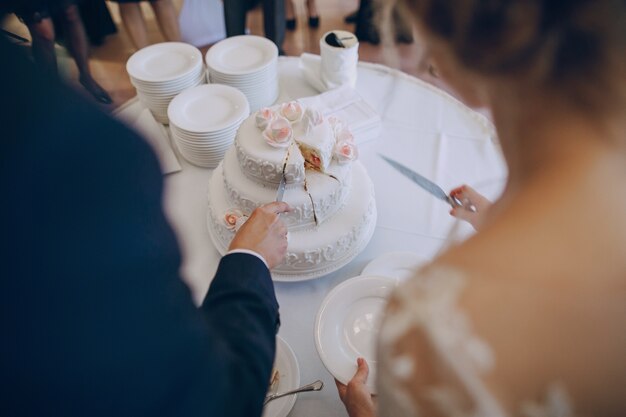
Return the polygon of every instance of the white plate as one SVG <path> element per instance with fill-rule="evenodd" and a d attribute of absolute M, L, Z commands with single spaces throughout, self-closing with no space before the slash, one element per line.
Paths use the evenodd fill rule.
<path fill-rule="evenodd" d="M 194 148 L 189 148 L 182 144 L 178 142 L 179 149 L 186 154 L 191 156 L 195 158 L 204 158 L 217 159 L 215 158 L 223 159 L 227 150 L 231 147 L 227 146 L 221 149 L 215 149 L 206 151 L 193 149 Z"/>
<path fill-rule="evenodd" d="M 195 146 L 183 141 L 178 138 L 175 138 L 180 146 L 183 147 L 190 152 L 193 152 L 199 155 L 206 154 L 204 155 L 223 153 L 232 145 L 232 140 L 219 145 L 217 144 L 211 147 L 199 147 Z"/>
<path fill-rule="evenodd" d="M 129 75 L 141 81 L 152 82 L 162 82 L 174 80 L 185 76 L 196 71 L 202 64 L 202 54 L 198 49 L 191 45 L 179 42 L 166 42 L 148 46 L 134 53 L 127 62 L 126 68 Z"/>
<path fill-rule="evenodd" d="M 299 387 L 300 383 L 300 377 L 299 368 L 296 356 L 290 347 L 281 337 L 277 336 L 276 356 L 274 366 L 278 370 L 280 378 L 277 393 L 288 391 Z M 264 408 L 262 417 L 286 417 L 289 413 L 295 403 L 297 395 L 280 398 L 271 402 Z"/>
<path fill-rule="evenodd" d="M 250 111 L 247 99 L 243 93 L 233 87 L 214 84 L 196 86 L 186 90 L 172 100 L 168 109 L 168 117 L 177 126 L 183 130 L 198 133 L 219 131 L 230 127 Z"/>
<path fill-rule="evenodd" d="M 275 67 L 270 67 L 270 69 L 262 72 L 256 73 L 252 75 L 246 76 L 231 76 L 223 75 L 212 70 L 209 70 L 209 78 L 214 80 L 218 80 L 224 82 L 243 83 L 247 83 L 260 82 L 266 79 L 276 77 L 277 71 Z"/>
<path fill-rule="evenodd" d="M 230 126 L 225 128 L 218 131 L 210 132 L 191 132 L 186 130 L 179 127 L 174 123 L 172 126 L 172 130 L 176 132 L 180 136 L 182 136 L 191 140 L 198 139 L 217 139 L 226 137 L 231 135 L 235 135 L 241 124 L 245 119 L 245 117 L 237 120 Z"/>
<path fill-rule="evenodd" d="M 217 43 L 208 50 L 206 56 L 206 62 L 209 67 L 215 71 L 227 75 L 247 75 L 259 72 L 272 64 L 278 58 L 278 49 L 274 43 L 267 39 L 262 37 L 249 35 L 242 35 L 225 39 Z"/>
<path fill-rule="evenodd" d="M 367 385 L 371 392 L 375 393 L 376 366 L 377 364 L 375 350 L 380 324 L 387 299 L 397 282 L 394 278 L 371 276 L 358 276 L 342 283 L 333 289 L 326 297 L 322 303 L 317 315 L 315 325 L 315 342 L 318 353 L 325 367 L 336 379 L 345 384 L 353 377 L 357 368 L 356 361 L 358 357 L 366 358 L 370 370 Z"/>
<path fill-rule="evenodd" d="M 256 71 L 245 74 L 239 74 L 223 73 L 208 65 L 206 67 L 209 72 L 213 75 L 219 77 L 227 79 L 236 80 L 252 79 L 266 76 L 277 72 L 277 59 L 272 59 L 268 65 L 263 68 Z"/>
<path fill-rule="evenodd" d="M 202 76 L 206 76 L 205 72 L 202 65 L 188 74 L 182 77 L 176 78 L 172 80 L 168 81 L 160 82 L 148 82 L 137 79 L 131 76 L 131 83 L 138 88 L 147 89 L 153 89 L 162 90 L 171 89 L 181 85 L 182 84 L 189 83 L 194 80 Z"/>
<path fill-rule="evenodd" d="M 166 88 L 160 88 L 146 87 L 135 85 L 136 90 L 146 95 L 151 95 L 156 97 L 171 96 L 173 97 L 185 89 L 194 86 L 198 85 L 205 82 L 205 78 L 204 74 L 194 78 L 183 83 Z"/>
<path fill-rule="evenodd" d="M 217 73 L 210 69 L 208 71 L 209 77 L 210 79 L 219 80 L 226 82 L 241 83 L 247 83 L 258 82 L 267 79 L 273 78 L 277 76 L 277 68 L 270 68 L 270 70 L 265 71 L 248 76 L 228 76 Z"/>
<path fill-rule="evenodd" d="M 376 258 L 366 265 L 361 274 L 366 275 L 383 276 L 397 279 L 403 281 L 413 276 L 420 267 L 430 260 L 425 257 L 412 252 L 391 252 L 382 255 Z"/>
<path fill-rule="evenodd" d="M 230 134 L 219 137 L 215 137 L 199 138 L 200 137 L 192 138 L 186 137 L 186 136 L 173 129 L 171 129 L 172 135 L 179 140 L 187 144 L 201 148 L 209 148 L 218 145 L 233 141 L 235 137 L 235 132 Z"/>

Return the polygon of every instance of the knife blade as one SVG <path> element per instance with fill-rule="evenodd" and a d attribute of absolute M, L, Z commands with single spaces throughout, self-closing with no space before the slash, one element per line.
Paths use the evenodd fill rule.
<path fill-rule="evenodd" d="M 475 211 L 475 207 L 472 205 L 464 206 L 463 202 L 457 198 L 449 195 L 442 190 L 438 185 L 414 171 L 407 167 L 383 155 L 379 154 L 379 156 L 383 159 L 395 169 L 406 177 L 437 198 L 446 202 L 453 207 L 464 207 L 471 211 Z"/>
<path fill-rule="evenodd" d="M 279 184 L 275 201 L 278 202 L 279 202 L 283 201 L 283 197 L 285 189 L 286 183 L 286 179 L 284 175 L 283 175 Z"/>

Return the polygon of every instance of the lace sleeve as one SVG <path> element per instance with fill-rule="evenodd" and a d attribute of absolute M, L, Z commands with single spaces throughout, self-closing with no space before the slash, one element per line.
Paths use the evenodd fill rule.
<path fill-rule="evenodd" d="M 433 269 L 422 272 L 405 284 L 392 296 L 381 332 L 379 351 L 380 370 L 379 377 L 380 408 L 382 416 L 396 417 L 403 416 L 490 416 L 497 417 L 506 415 L 492 395 L 486 389 L 481 380 L 481 374 L 493 367 L 493 356 L 488 346 L 472 335 L 467 319 L 458 311 L 456 304 L 465 282 L 458 272 L 448 269 Z"/>
<path fill-rule="evenodd" d="M 476 417 L 480 416 L 499 417 L 509 416 L 532 417 L 570 417 L 574 415 L 565 390 L 559 383 L 548 384 L 545 398 L 538 402 L 526 401 L 511 410 L 505 410 L 483 381 L 484 374 L 495 367 L 495 357 L 489 346 L 472 333 L 470 322 L 457 305 L 458 299 L 464 288 L 466 281 L 460 271 L 441 267 L 424 270 L 397 290 L 392 297 L 381 330 L 378 379 L 379 407 L 381 417 Z"/>

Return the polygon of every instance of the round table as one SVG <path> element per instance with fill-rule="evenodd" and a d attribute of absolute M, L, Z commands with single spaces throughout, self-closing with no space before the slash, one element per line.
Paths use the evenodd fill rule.
<path fill-rule="evenodd" d="M 356 90 L 382 117 L 382 132 L 379 138 L 359 146 L 359 158 L 367 169 L 375 187 L 378 216 L 377 226 L 372 239 L 364 251 L 345 267 L 319 279 L 295 283 L 276 282 L 275 287 L 280 307 L 282 324 L 279 334 L 293 349 L 298 359 L 302 385 L 320 379 L 326 384 L 321 392 L 300 394 L 290 415 L 294 417 L 317 416 L 345 416 L 346 412 L 338 397 L 332 376 L 325 369 L 315 349 L 314 334 L 314 321 L 320 305 L 331 289 L 347 279 L 357 276 L 370 261 L 387 252 L 410 251 L 429 260 L 450 243 L 466 238 L 472 232 L 471 228 L 448 215 L 449 206 L 431 196 L 387 165 L 377 154 L 383 154 L 408 166 L 437 183 L 445 190 L 464 184 L 469 184 L 488 197 L 495 198 L 501 192 L 507 173 L 491 124 L 484 116 L 469 109 L 443 91 L 406 74 L 377 64 L 359 63 Z M 165 176 L 165 208 L 179 239 L 183 255 L 182 276 L 191 289 L 195 302 L 199 304 L 205 295 L 218 264 L 219 254 L 212 244 L 206 228 L 207 192 L 211 170 L 194 167 L 179 156 L 183 171 Z M 318 94 L 301 75 L 298 58 L 279 59 L 280 102 Z"/>

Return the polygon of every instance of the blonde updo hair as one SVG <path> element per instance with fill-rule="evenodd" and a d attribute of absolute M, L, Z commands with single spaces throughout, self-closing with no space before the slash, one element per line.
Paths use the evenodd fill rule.
<path fill-rule="evenodd" d="M 595 108 L 605 105 L 624 105 L 626 96 L 626 0 L 402 0 L 398 0 L 396 6 L 403 8 L 431 35 L 447 43 L 460 63 L 470 70 L 489 76 L 512 76 L 540 87 L 556 91 L 583 106 Z M 389 0 L 380 0 L 379 11 L 389 5 Z"/>

